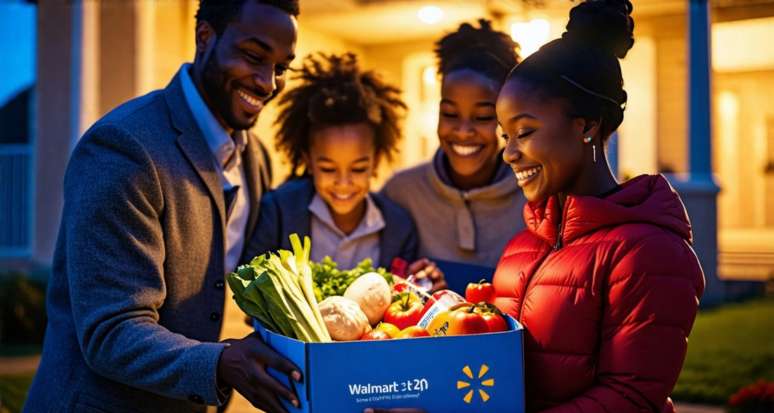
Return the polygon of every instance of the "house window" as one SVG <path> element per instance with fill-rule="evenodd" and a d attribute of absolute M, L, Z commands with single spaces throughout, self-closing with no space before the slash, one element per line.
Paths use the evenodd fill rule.
<path fill-rule="evenodd" d="M 24 257 L 29 255 L 31 244 L 32 188 L 33 102 L 35 74 L 35 47 L 36 7 L 32 3 L 21 1 L 0 2 L 0 37 L 14 41 L 0 43 L 0 57 L 3 67 L 3 75 L 0 79 L 0 258 L 17 257 Z"/>
<path fill-rule="evenodd" d="M 714 171 L 721 190 L 718 199 L 718 273 L 723 279 L 766 280 L 774 275 L 774 108 L 771 97 L 774 92 L 774 52 L 765 48 L 756 48 L 754 41 L 758 39 L 771 38 L 774 33 L 774 16 L 714 23 L 712 33 L 713 56 L 714 118 L 713 131 Z"/>

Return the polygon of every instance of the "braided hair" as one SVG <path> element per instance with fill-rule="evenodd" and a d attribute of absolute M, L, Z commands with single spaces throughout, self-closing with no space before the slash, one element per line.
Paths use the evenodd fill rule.
<path fill-rule="evenodd" d="M 629 0 L 587 0 L 572 8 L 565 32 L 562 37 L 546 44 L 512 70 L 507 79 L 522 79 L 537 93 L 550 97 L 567 99 L 571 115 L 601 122 L 601 139 L 606 140 L 621 124 L 628 96 L 623 87 L 623 80 L 619 59 L 624 58 L 634 43 L 633 33 L 634 22 L 631 16 L 633 6 Z"/>
<path fill-rule="evenodd" d="M 469 23 L 462 23 L 457 30 L 446 35 L 436 42 L 435 51 L 438 64 L 438 73 L 443 76 L 460 69 L 471 69 L 495 81 L 499 85 L 503 83 L 511 69 L 518 63 L 519 59 L 517 52 L 518 44 L 508 35 L 493 29 L 490 21 L 483 19 L 478 20 L 479 27 L 475 27 Z"/>
<path fill-rule="evenodd" d="M 279 128 L 276 140 L 277 149 L 285 154 L 291 165 L 291 178 L 305 175 L 304 155 L 309 150 L 312 131 L 326 127 L 362 123 L 367 123 L 374 130 L 374 141 L 377 158 L 383 157 L 391 161 L 401 135 L 400 119 L 407 105 L 400 99 L 400 90 L 382 80 L 374 71 L 362 71 L 353 52 L 340 55 L 319 53 L 305 58 L 300 69 L 296 70 L 293 78 L 303 83 L 284 94 L 279 101 L 279 114 L 275 123 Z"/>

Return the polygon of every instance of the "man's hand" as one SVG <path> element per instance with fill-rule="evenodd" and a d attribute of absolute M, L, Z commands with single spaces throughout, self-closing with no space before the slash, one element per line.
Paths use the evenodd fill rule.
<path fill-rule="evenodd" d="M 295 406 L 299 406 L 299 402 L 294 393 L 268 374 L 267 368 L 272 368 L 287 375 L 297 382 L 301 382 L 301 373 L 295 365 L 275 352 L 261 340 L 257 333 L 253 333 L 242 339 L 228 339 L 223 342 L 230 344 L 222 351 L 218 366 L 218 385 L 233 388 L 241 394 L 255 407 L 270 413 L 287 413 L 275 395 L 278 395 L 288 400 Z"/>
<path fill-rule="evenodd" d="M 415 261 L 408 266 L 407 274 L 413 274 L 416 279 L 429 278 L 432 282 L 432 286 L 429 292 L 433 292 L 448 288 L 443 272 L 430 260 L 426 258 L 422 258 L 416 261 Z"/>

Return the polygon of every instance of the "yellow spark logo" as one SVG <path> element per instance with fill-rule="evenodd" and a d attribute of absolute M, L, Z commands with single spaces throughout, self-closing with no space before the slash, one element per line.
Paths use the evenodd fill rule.
<path fill-rule="evenodd" d="M 479 369 L 478 375 L 475 379 L 470 366 L 466 365 L 462 370 L 463 374 L 468 378 L 472 380 L 479 380 L 479 386 L 488 387 L 493 387 L 495 383 L 494 378 L 487 379 L 483 379 L 486 374 L 489 370 L 489 368 L 486 364 L 482 364 Z M 468 389 L 463 398 L 466 403 L 470 404 L 473 400 L 476 393 L 474 388 L 471 388 L 473 383 L 463 380 L 457 380 L 457 389 L 459 390 Z M 478 393 L 483 402 L 487 402 L 490 398 L 490 395 L 482 388 L 478 388 Z"/>

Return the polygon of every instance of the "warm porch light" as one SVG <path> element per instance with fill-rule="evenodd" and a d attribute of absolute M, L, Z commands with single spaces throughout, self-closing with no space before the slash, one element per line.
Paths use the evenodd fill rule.
<path fill-rule="evenodd" d="M 430 25 L 438 23 L 442 19 L 444 14 L 442 9 L 438 6 L 428 5 L 428 6 L 421 7 L 417 13 L 419 20 L 426 24 Z"/>
<path fill-rule="evenodd" d="M 436 75 L 437 69 L 433 66 L 427 66 L 423 69 L 422 74 L 423 82 L 427 87 L 431 87 L 435 85 L 436 81 Z"/>
<path fill-rule="evenodd" d="M 510 25 L 511 36 L 520 46 L 520 55 L 523 58 L 533 53 L 549 40 L 550 32 L 550 25 L 548 21 L 540 18 L 536 18 L 526 22 L 515 22 Z"/>

